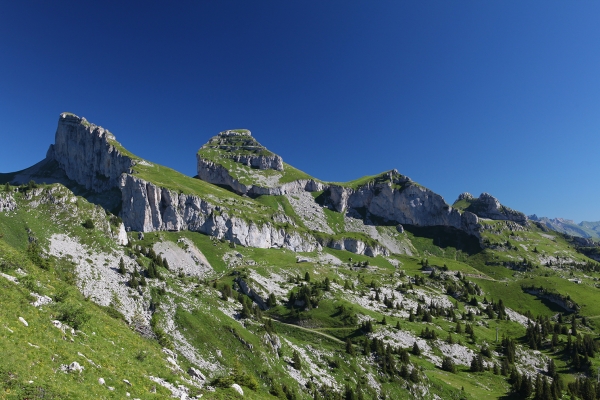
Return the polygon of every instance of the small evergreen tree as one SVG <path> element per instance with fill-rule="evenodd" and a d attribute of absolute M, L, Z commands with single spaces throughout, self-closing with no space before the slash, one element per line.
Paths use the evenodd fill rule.
<path fill-rule="evenodd" d="M 350 356 L 354 356 L 355 354 L 354 345 L 353 347 L 352 343 L 350 339 L 347 339 L 346 342 L 346 353 L 350 355 Z"/>
<path fill-rule="evenodd" d="M 310 275 L 308 271 L 305 274 L 304 279 L 306 282 L 310 282 Z"/>
<path fill-rule="evenodd" d="M 11 191 L 11 187 L 9 183 L 10 182 L 6 182 L 4 186 L 4 191 L 8 193 L 9 192 Z"/>
<path fill-rule="evenodd" d="M 293 366 L 296 370 L 301 370 L 302 365 L 301 359 L 298 352 L 295 350 L 294 350 L 292 358 Z"/>
<path fill-rule="evenodd" d="M 121 275 L 125 275 L 126 271 L 124 261 L 122 257 L 121 256 L 119 263 L 119 272 Z"/>
<path fill-rule="evenodd" d="M 454 373 L 456 372 L 456 368 L 452 358 L 448 357 L 444 357 L 443 361 L 441 366 L 442 370 Z"/>
<path fill-rule="evenodd" d="M 277 301 L 275 296 L 274 293 L 271 293 L 268 298 L 267 302 L 267 306 L 270 308 L 275 306 L 277 305 Z"/>
<path fill-rule="evenodd" d="M 412 348 L 412 354 L 416 356 L 420 356 L 421 355 L 421 351 L 416 341 L 415 341 Z"/>

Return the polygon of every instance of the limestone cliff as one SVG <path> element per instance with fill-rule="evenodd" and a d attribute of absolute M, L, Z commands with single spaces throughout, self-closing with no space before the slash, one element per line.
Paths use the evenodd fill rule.
<path fill-rule="evenodd" d="M 228 169 L 219 164 L 204 158 L 199 154 L 197 156 L 197 168 L 198 178 L 202 180 L 216 185 L 228 187 L 238 194 L 254 197 L 262 195 L 282 195 L 294 193 L 301 191 L 319 191 L 324 189 L 325 185 L 313 179 L 303 179 L 271 187 L 266 183 L 262 185 L 258 184 L 242 184 L 239 180 L 232 177 Z"/>
<path fill-rule="evenodd" d="M 324 192 L 325 204 L 339 212 L 353 213 L 373 222 L 380 220 L 386 223 L 420 226 L 444 226 L 453 227 L 479 237 L 479 226 L 477 216 L 469 212 L 461 213 L 448 205 L 441 196 L 411 181 L 408 177 L 404 176 L 393 170 L 355 189 L 337 185 L 332 185 Z"/>
<path fill-rule="evenodd" d="M 110 132 L 68 112 L 60 115 L 55 142 L 49 151 L 47 159 L 54 160 L 70 179 L 94 192 L 120 189 L 121 201 L 120 213 L 126 230 L 147 232 L 161 230 L 177 231 L 190 230 L 229 240 L 239 245 L 263 248 L 282 247 L 297 251 L 312 251 L 325 246 L 373 256 L 389 253 L 389 249 L 374 241 L 362 240 L 340 234 L 332 236 L 300 229 L 292 224 L 280 224 L 274 216 L 272 220 L 257 219 L 260 223 L 252 221 L 253 217 L 242 217 L 223 206 L 214 198 L 208 200 L 199 195 L 172 190 L 142 179 L 136 169 L 136 165 L 151 165 L 125 151 Z M 367 224 L 388 223 L 421 226 L 449 226 L 479 237 L 478 217 L 470 212 L 460 213 L 446 204 L 442 197 L 419 185 L 394 170 L 356 187 L 327 184 L 308 178 L 301 178 L 279 184 L 279 178 L 269 182 L 270 177 L 280 177 L 287 172 L 280 157 L 272 153 L 258 143 L 247 130 L 222 131 L 198 152 L 198 174 L 201 179 L 214 184 L 229 186 L 237 193 L 253 197 L 261 195 L 292 195 L 304 192 L 321 192 L 325 205 L 337 211 L 363 219 Z M 240 165 L 243 171 L 263 171 L 258 183 L 245 184 L 232 176 L 231 171 Z M 295 169 L 293 177 L 304 176 Z"/>
<path fill-rule="evenodd" d="M 465 211 L 474 213 L 481 218 L 486 218 L 494 220 L 507 220 L 516 222 L 522 225 L 523 224 L 527 223 L 528 219 L 523 213 L 513 210 L 503 205 L 493 196 L 488 193 L 482 193 L 478 198 L 474 198 L 470 193 L 462 193 L 457 200 L 455 204 L 462 202 L 467 207 L 464 207 Z"/>
<path fill-rule="evenodd" d="M 260 248 L 281 247 L 296 251 L 310 252 L 322 247 L 314 237 L 294 231 L 287 231 L 272 224 L 266 223 L 261 225 L 230 215 L 220 207 L 214 205 L 196 196 L 182 194 L 162 188 L 131 175 L 125 174 L 121 176 L 120 185 L 123 203 L 121 213 L 124 224 L 131 230 L 145 232 L 163 230 L 190 230 L 229 240 L 240 245 Z"/>
<path fill-rule="evenodd" d="M 118 186 L 118 182 L 121 174 L 130 171 L 135 161 L 124 155 L 117 149 L 114 136 L 108 130 L 90 123 L 84 118 L 80 118 L 70 113 L 61 113 L 55 137 L 55 144 L 49 149 L 47 159 L 55 159 L 68 177 L 86 188 L 95 192 L 105 191 Z"/>

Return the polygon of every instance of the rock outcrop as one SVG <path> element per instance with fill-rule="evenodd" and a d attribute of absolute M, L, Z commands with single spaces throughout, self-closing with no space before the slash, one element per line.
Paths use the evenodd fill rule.
<path fill-rule="evenodd" d="M 527 223 L 528 219 L 523 213 L 516 211 L 504 206 L 493 196 L 488 193 L 483 193 L 477 198 L 473 198 L 473 196 L 468 193 L 464 193 L 459 196 L 458 200 L 467 200 L 470 204 L 466 209 L 466 211 L 471 212 L 482 218 L 486 218 L 494 220 L 505 220 L 517 222 L 522 225 Z"/>
<path fill-rule="evenodd" d="M 97 192 L 105 191 L 118 186 L 118 182 L 122 173 L 129 172 L 135 161 L 124 155 L 115 147 L 115 137 L 109 131 L 88 122 L 85 118 L 81 118 L 69 113 L 61 113 L 55 137 L 55 143 L 48 151 L 47 159 L 55 159 L 68 177 L 88 189 Z"/>
<path fill-rule="evenodd" d="M 185 230 L 200 232 L 208 235 L 226 239 L 240 245 L 261 248 L 282 247 L 295 251 L 309 252 L 322 248 L 314 237 L 294 231 L 287 231 L 272 224 L 266 223 L 261 225 L 233 216 L 214 205 L 196 196 L 183 194 L 162 188 L 131 175 L 124 174 L 121 178 L 120 185 L 123 200 L 121 213 L 124 224 L 131 230 L 145 232 L 164 230 L 176 231 Z"/>
<path fill-rule="evenodd" d="M 339 250 L 345 250 L 357 254 L 362 254 L 373 257 L 380 255 L 388 256 L 391 252 L 386 248 L 377 244 L 367 244 L 359 239 L 351 238 L 343 238 L 341 239 L 330 239 L 322 241 L 323 246 Z"/>
<path fill-rule="evenodd" d="M 11 193 L 3 193 L 1 194 L 0 195 L 0 212 L 12 211 L 16 209 L 17 205 Z"/>
<path fill-rule="evenodd" d="M 241 195 L 247 195 L 251 197 L 255 197 L 263 195 L 282 195 L 296 193 L 299 191 L 307 191 L 311 192 L 323 190 L 325 185 L 312 179 L 300 180 L 287 183 L 273 187 L 263 186 L 256 184 L 244 184 L 234 178 L 226 168 L 219 164 L 203 158 L 200 154 L 197 154 L 197 168 L 198 178 L 209 183 L 230 188 L 235 192 Z"/>
<path fill-rule="evenodd" d="M 63 113 L 60 117 L 56 134 L 56 142 L 49 150 L 47 160 L 54 160 L 70 179 L 94 192 L 101 192 L 117 188 L 121 193 L 121 216 L 126 230 L 144 232 L 163 230 L 173 231 L 190 230 L 229 240 L 239 245 L 263 248 L 282 247 L 297 251 L 312 251 L 325 246 L 368 255 L 388 254 L 389 250 L 383 246 L 352 238 L 328 238 L 299 231 L 293 226 L 284 228 L 275 221 L 256 223 L 249 218 L 242 218 L 224 208 L 195 195 L 179 193 L 140 179 L 133 171 L 134 164 L 145 162 L 125 153 L 110 132 L 72 114 Z M 263 195 L 291 195 L 295 193 L 323 191 L 324 201 L 329 208 L 363 219 L 367 224 L 386 223 L 420 226 L 444 226 L 453 227 L 479 237 L 478 217 L 470 212 L 460 213 L 446 204 L 442 197 L 394 171 L 384 174 L 357 188 L 326 184 L 312 179 L 303 179 L 281 184 L 244 184 L 234 178 L 225 166 L 217 161 L 226 158 L 228 163 L 234 163 L 259 170 L 271 170 L 270 175 L 282 176 L 283 160 L 258 143 L 247 130 L 222 131 L 199 150 L 197 158 L 199 178 L 210 183 L 230 187 L 237 193 L 253 197 Z M 126 235 L 119 231 L 116 238 L 123 244 L 126 240 Z"/>
<path fill-rule="evenodd" d="M 269 151 L 252 137 L 250 131 L 245 129 L 238 130 L 228 130 L 220 133 L 216 136 L 212 138 L 200 149 L 198 154 L 202 154 L 206 155 L 212 151 L 219 151 L 219 156 L 229 158 L 236 162 L 249 167 L 263 170 L 270 169 L 279 171 L 283 171 L 283 162 L 281 157 Z"/>
<path fill-rule="evenodd" d="M 471 235 L 479 236 L 478 219 L 476 215 L 466 212 L 462 214 L 448 205 L 441 196 L 411 181 L 408 177 L 400 175 L 395 169 L 356 189 L 334 185 L 327 188 L 324 193 L 325 199 L 325 204 L 339 212 L 346 212 L 353 213 L 372 223 L 378 220 L 388 223 L 419 226 L 448 226 L 462 230 Z"/>

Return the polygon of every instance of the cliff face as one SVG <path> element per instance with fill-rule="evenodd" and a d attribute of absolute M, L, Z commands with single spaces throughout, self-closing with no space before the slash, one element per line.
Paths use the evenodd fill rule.
<path fill-rule="evenodd" d="M 465 200 L 471 204 L 466 209 L 466 211 L 471 212 L 482 218 L 486 218 L 494 220 L 507 220 L 516 222 L 522 225 L 527 223 L 528 219 L 523 213 L 516 211 L 504 206 L 493 196 L 488 193 L 482 193 L 477 199 L 468 193 L 464 193 L 459 196 L 458 201 Z"/>
<path fill-rule="evenodd" d="M 309 252 L 322 248 L 314 237 L 296 232 L 288 232 L 271 224 L 267 223 L 260 225 L 231 216 L 224 212 L 220 212 L 218 207 L 196 196 L 181 194 L 154 185 L 131 175 L 123 174 L 119 183 L 122 193 L 122 217 L 124 224 L 132 230 L 145 232 L 161 230 L 190 230 L 229 240 L 240 245 L 260 248 L 283 247 L 295 251 Z"/>
<path fill-rule="evenodd" d="M 479 228 L 477 215 L 467 212 L 461 214 L 447 204 L 441 196 L 412 182 L 409 178 L 401 176 L 395 171 L 389 171 L 386 183 L 374 181 L 356 189 L 334 185 L 330 186 L 325 192 L 326 202 L 329 206 L 339 212 L 353 212 L 369 219 L 380 219 L 387 223 L 404 224 L 424 227 L 431 226 L 446 226 L 453 227 L 479 237 Z"/>
<path fill-rule="evenodd" d="M 262 195 L 282 195 L 296 193 L 299 191 L 307 191 L 311 192 L 323 190 L 325 186 L 321 183 L 311 179 L 303 179 L 272 187 L 257 185 L 247 185 L 243 184 L 231 176 L 228 170 L 224 167 L 211 161 L 204 159 L 199 153 L 197 156 L 197 168 L 198 178 L 204 181 L 221 186 L 227 186 L 240 195 L 247 195 L 252 197 L 256 197 Z"/>
<path fill-rule="evenodd" d="M 72 114 L 63 113 L 60 117 L 56 135 L 56 142 L 49 151 L 48 159 L 54 159 L 69 178 L 95 192 L 103 192 L 117 187 L 121 192 L 121 216 L 127 230 L 147 232 L 161 230 L 177 231 L 190 230 L 229 240 L 239 245 L 262 248 L 282 247 L 297 251 L 313 251 L 324 246 L 372 256 L 389 254 L 389 250 L 383 246 L 352 238 L 329 238 L 305 232 L 301 233 L 293 228 L 284 228 L 274 220 L 260 224 L 228 214 L 228 210 L 195 195 L 183 194 L 156 185 L 139 178 L 134 173 L 133 168 L 138 160 L 122 154 L 113 135 L 108 131 Z M 224 166 L 212 160 L 225 158 L 253 169 L 270 169 L 278 171 L 284 167 L 281 158 L 260 145 L 246 130 L 224 131 L 210 141 L 198 153 L 198 173 L 200 178 L 214 184 L 229 186 L 239 194 L 252 196 L 267 195 L 292 195 L 296 193 L 322 191 L 328 207 L 340 212 L 358 214 L 368 223 L 379 220 L 389 223 L 423 226 L 450 226 L 479 237 L 478 217 L 468 212 L 461 214 L 446 204 L 442 197 L 418 185 L 395 171 L 391 171 L 356 189 L 334 185 L 329 185 L 310 179 L 302 179 L 278 185 L 260 184 L 245 185 L 236 180 Z"/>
<path fill-rule="evenodd" d="M 98 126 L 89 123 L 84 119 L 68 113 L 64 113 L 60 115 L 54 144 L 49 151 L 48 158 L 53 158 L 65 172 L 69 179 L 73 180 L 95 192 L 101 192 L 118 186 L 119 179 L 121 174 L 129 171 L 134 164 L 132 159 L 123 155 L 110 141 L 115 139 L 110 132 Z"/>

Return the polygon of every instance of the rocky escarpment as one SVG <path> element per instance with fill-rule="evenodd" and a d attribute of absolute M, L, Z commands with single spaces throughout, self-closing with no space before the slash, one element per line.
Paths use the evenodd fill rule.
<path fill-rule="evenodd" d="M 264 195 L 282 195 L 296 193 L 299 191 L 307 191 L 311 192 L 323 190 L 324 184 L 311 179 L 306 179 L 295 181 L 272 187 L 267 183 L 265 185 L 253 184 L 244 184 L 232 177 L 228 169 L 221 165 L 212 161 L 205 159 L 199 154 L 197 156 L 197 168 L 198 178 L 202 180 L 216 185 L 228 187 L 240 195 L 247 195 L 253 197 Z"/>
<path fill-rule="evenodd" d="M 479 237 L 479 226 L 477 216 L 469 212 L 461 213 L 448 205 L 441 196 L 411 181 L 408 177 L 404 176 L 393 170 L 356 189 L 335 185 L 328 187 L 323 194 L 324 204 L 339 212 L 347 212 L 363 218 L 368 222 L 373 223 L 379 220 L 388 223 L 425 227 L 430 226 L 444 226 L 453 227 Z"/>
<path fill-rule="evenodd" d="M 302 233 L 269 223 L 259 224 L 230 215 L 223 207 L 214 205 L 196 196 L 182 194 L 160 187 L 131 175 L 123 174 L 120 183 L 122 194 L 122 218 L 124 223 L 130 230 L 146 232 L 165 230 L 173 231 L 190 230 L 225 239 L 240 245 L 261 248 L 279 247 L 299 252 L 308 252 L 320 249 L 324 246 L 370 256 L 389 255 L 388 248 L 375 244 L 368 244 L 359 239 L 352 238 L 330 239 L 317 238 L 307 233 Z"/>
<path fill-rule="evenodd" d="M 473 213 L 482 218 L 486 218 L 494 220 L 508 220 L 523 224 L 527 223 L 528 219 L 523 213 L 516 211 L 504 206 L 493 196 L 487 193 L 482 193 L 478 198 L 474 198 L 470 193 L 464 193 L 459 196 L 457 202 L 462 200 L 467 202 L 469 205 L 465 210 Z"/>
<path fill-rule="evenodd" d="M 130 171 L 135 161 L 121 153 L 115 145 L 115 137 L 109 131 L 88 122 L 85 118 L 81 118 L 69 113 L 61 113 L 55 137 L 55 144 L 51 146 L 48 152 L 47 159 L 54 159 L 64 171 L 68 177 L 86 188 L 95 192 L 101 192 L 117 187 L 121 174 Z"/>
<path fill-rule="evenodd" d="M 121 212 L 123 221 L 129 229 L 143 232 L 163 230 L 190 230 L 229 240 L 240 245 L 260 248 L 281 247 L 296 251 L 310 252 L 322 247 L 313 236 L 293 231 L 288 231 L 267 222 L 261 225 L 233 216 L 228 215 L 227 211 L 196 196 L 182 194 L 162 188 L 131 175 L 124 174 L 121 178 L 120 183 L 123 203 Z"/>

